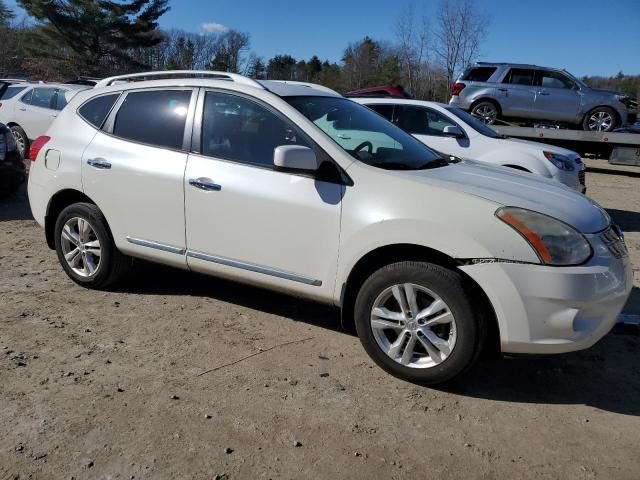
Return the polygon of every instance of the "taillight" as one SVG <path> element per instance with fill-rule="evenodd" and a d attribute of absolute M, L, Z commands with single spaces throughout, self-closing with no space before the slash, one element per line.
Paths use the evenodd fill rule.
<path fill-rule="evenodd" d="M 40 136 L 31 144 L 29 152 L 29 158 L 31 161 L 35 161 L 40 151 L 51 139 L 49 136 Z"/>
<path fill-rule="evenodd" d="M 453 84 L 451 92 L 451 95 L 457 95 L 467 86 L 463 83 L 457 82 Z"/>

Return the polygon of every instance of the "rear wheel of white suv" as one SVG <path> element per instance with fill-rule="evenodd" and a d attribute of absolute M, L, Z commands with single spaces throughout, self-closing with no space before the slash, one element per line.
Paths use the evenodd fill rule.
<path fill-rule="evenodd" d="M 10 128 L 13 135 L 16 141 L 20 153 L 24 159 L 27 159 L 29 152 L 29 148 L 30 146 L 28 138 L 25 132 L 21 127 L 17 125 L 10 126 Z"/>
<path fill-rule="evenodd" d="M 396 377 L 419 384 L 433 384 L 445 382 L 460 374 L 472 364 L 480 350 L 481 343 L 481 332 L 478 318 L 473 309 L 471 298 L 464 285 L 462 277 L 455 272 L 440 266 L 424 262 L 399 262 L 384 267 L 375 272 L 362 286 L 357 298 L 355 308 L 355 320 L 357 332 L 366 351 L 379 366 Z"/>
<path fill-rule="evenodd" d="M 107 287 L 121 278 L 130 264 L 130 258 L 120 253 L 116 247 L 104 217 L 96 205 L 88 203 L 76 203 L 64 208 L 57 219 L 54 231 L 55 246 L 59 261 L 67 274 L 73 281 L 84 287 L 99 289 Z"/>

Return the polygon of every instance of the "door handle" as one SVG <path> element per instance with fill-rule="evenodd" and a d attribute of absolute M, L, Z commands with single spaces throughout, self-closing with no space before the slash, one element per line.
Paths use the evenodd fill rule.
<path fill-rule="evenodd" d="M 219 191 L 222 189 L 221 185 L 215 183 L 210 179 L 201 177 L 194 179 L 189 179 L 189 184 L 201 190 L 208 191 Z"/>
<path fill-rule="evenodd" d="M 26 107 L 19 107 L 20 112 L 21 111 L 25 111 L 27 110 Z"/>
<path fill-rule="evenodd" d="M 539 95 L 543 96 L 547 96 L 550 94 L 547 92 L 538 92 Z"/>
<path fill-rule="evenodd" d="M 95 168 L 100 169 L 111 169 L 111 163 L 110 163 L 103 159 L 99 158 L 95 158 L 93 159 L 89 159 L 87 160 L 87 164 Z"/>
<path fill-rule="evenodd" d="M 351 138 L 350 136 L 343 134 L 338 134 L 337 137 L 344 140 L 350 140 Z"/>
<path fill-rule="evenodd" d="M 503 92 L 507 92 L 509 90 L 506 88 L 498 88 L 498 90 Z"/>

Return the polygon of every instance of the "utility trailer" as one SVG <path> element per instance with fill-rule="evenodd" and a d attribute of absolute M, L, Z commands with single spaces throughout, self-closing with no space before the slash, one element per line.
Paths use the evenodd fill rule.
<path fill-rule="evenodd" d="M 492 125 L 491 127 L 499 133 L 511 137 L 554 145 L 570 149 L 583 155 L 592 154 L 600 158 L 606 158 L 610 164 L 640 166 L 640 133 L 599 132 L 563 129 L 557 128 L 542 128 Z"/>

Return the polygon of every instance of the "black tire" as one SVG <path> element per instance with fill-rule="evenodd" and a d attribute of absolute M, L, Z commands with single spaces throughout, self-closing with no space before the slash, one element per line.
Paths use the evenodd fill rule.
<path fill-rule="evenodd" d="M 486 124 L 490 125 L 495 123 L 495 121 L 499 118 L 501 113 L 500 108 L 495 102 L 487 100 L 483 100 L 473 105 L 469 113 L 479 120 Z M 484 110 L 494 112 L 494 114 L 488 115 Z"/>
<path fill-rule="evenodd" d="M 97 206 L 89 203 L 75 203 L 63 209 L 56 221 L 54 232 L 55 247 L 59 261 L 68 276 L 75 282 L 84 287 L 94 289 L 103 289 L 116 282 L 125 274 L 131 263 L 130 257 L 125 256 L 117 249 L 107 224 L 106 220 Z M 79 218 L 88 222 L 96 239 L 99 241 L 101 253 L 97 267 L 94 273 L 87 276 L 83 276 L 77 273 L 66 260 L 64 255 L 62 234 L 65 223 L 75 218 Z"/>
<path fill-rule="evenodd" d="M 23 159 L 28 159 L 29 153 L 30 143 L 28 138 L 25 132 L 21 127 L 17 125 L 12 125 L 10 129 L 15 137 L 18 148 Z"/>
<path fill-rule="evenodd" d="M 459 375 L 471 366 L 479 355 L 484 339 L 481 317 L 475 313 L 470 291 L 465 287 L 463 277 L 456 272 L 437 265 L 424 262 L 400 262 L 385 266 L 371 275 L 362 286 L 357 297 L 355 307 L 355 323 L 357 332 L 364 349 L 379 366 L 392 375 L 409 382 L 425 385 L 444 383 Z M 445 302 L 455 320 L 456 336 L 455 344 L 449 355 L 440 363 L 427 368 L 418 368 L 406 366 L 391 358 L 377 343 L 371 324 L 371 313 L 375 302 L 379 295 L 395 285 L 409 283 L 427 288 Z"/>
<path fill-rule="evenodd" d="M 588 131 L 595 131 L 608 132 L 614 130 L 619 124 L 618 116 L 614 110 L 608 107 L 597 107 L 588 113 L 583 119 L 582 126 L 583 130 Z M 600 119 L 603 123 L 602 127 L 598 125 L 598 119 L 599 116 L 603 117 Z M 606 120 L 610 118 L 610 121 Z"/>

